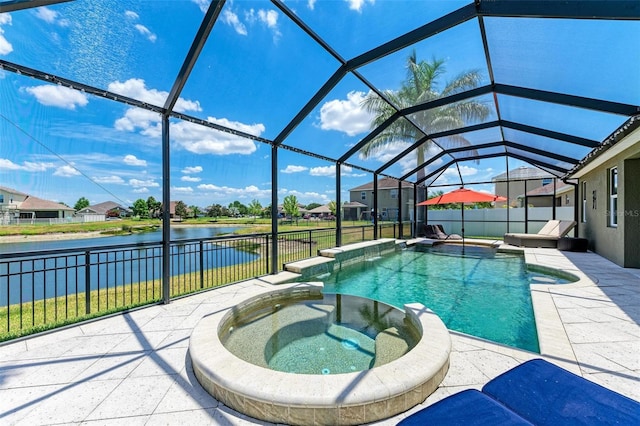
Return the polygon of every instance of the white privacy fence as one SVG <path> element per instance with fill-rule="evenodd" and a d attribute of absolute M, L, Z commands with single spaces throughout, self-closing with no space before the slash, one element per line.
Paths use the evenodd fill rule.
<path fill-rule="evenodd" d="M 510 208 L 464 209 L 464 220 L 465 236 L 502 237 L 505 232 L 532 233 L 538 232 L 547 221 L 553 219 L 553 207 L 529 207 L 527 213 L 528 228 L 525 232 L 525 208 Z M 452 210 L 428 210 L 427 219 L 427 224 L 442 224 L 446 232 L 461 234 L 461 209 Z M 574 220 L 574 207 L 556 207 L 556 220 Z M 568 233 L 571 237 L 574 231 Z M 509 223 L 507 231 L 507 219 Z"/>

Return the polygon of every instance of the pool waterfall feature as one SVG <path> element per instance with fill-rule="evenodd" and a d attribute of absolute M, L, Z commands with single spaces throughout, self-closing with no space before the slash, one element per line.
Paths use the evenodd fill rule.
<path fill-rule="evenodd" d="M 378 239 L 380 240 L 369 241 L 352 244 L 347 246 L 328 249 L 324 249 L 319 252 L 320 256 L 291 263 L 285 265 L 285 270 L 297 274 L 298 279 L 302 280 L 313 277 L 320 277 L 324 274 L 333 272 L 345 266 L 366 261 L 373 260 L 387 254 L 393 253 L 397 251 L 406 248 L 406 242 L 394 239 Z"/>
<path fill-rule="evenodd" d="M 266 286 L 263 293 L 243 301 L 231 308 L 203 318 L 192 333 L 189 349 L 195 375 L 202 386 L 218 400 L 231 408 L 254 418 L 276 423 L 307 425 L 354 425 L 380 420 L 405 411 L 422 402 L 438 387 L 448 370 L 451 341 L 448 331 L 438 316 L 420 304 L 407 304 L 404 310 L 404 321 L 417 331 L 415 346 L 407 352 L 405 348 L 398 351 L 388 350 L 390 342 L 398 342 L 398 333 L 381 333 L 375 342 L 376 354 L 381 346 L 387 348 L 381 352 L 371 368 L 338 374 L 298 374 L 273 370 L 234 355 L 224 344 L 235 319 L 244 312 L 254 312 L 268 306 L 277 311 L 284 301 L 290 299 L 322 299 L 322 283 L 290 283 L 271 288 Z M 250 346 L 257 345 L 256 357 L 263 357 L 268 336 L 263 336 L 263 343 L 252 341 L 245 343 Z"/>

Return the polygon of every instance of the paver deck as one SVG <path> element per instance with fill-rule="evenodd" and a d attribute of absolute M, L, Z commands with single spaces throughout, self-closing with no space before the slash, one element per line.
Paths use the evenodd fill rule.
<path fill-rule="evenodd" d="M 193 375 L 188 354 L 189 335 L 202 316 L 225 309 L 270 284 L 264 280 L 253 280 L 176 300 L 168 305 L 158 305 L 98 320 L 0 346 L 0 425 L 50 425 L 57 424 L 108 425 L 203 424 L 238 425 L 267 424 L 238 413 L 221 404 L 203 390 Z M 581 271 L 589 278 L 579 283 L 540 288 L 545 314 L 558 317 L 560 327 L 551 327 L 545 332 L 559 335 L 544 337 L 550 344 L 543 358 L 569 368 L 586 378 L 640 401 L 640 271 L 622 268 L 595 254 L 563 252 L 552 249 L 526 249 L 527 256 L 540 264 Z M 391 425 L 413 412 L 462 389 L 480 388 L 493 377 L 524 361 L 542 355 L 499 345 L 452 331 L 453 348 L 450 369 L 441 386 L 422 404 L 403 414 L 375 423 L 379 425 Z M 555 345 L 554 339 L 569 343 Z"/>

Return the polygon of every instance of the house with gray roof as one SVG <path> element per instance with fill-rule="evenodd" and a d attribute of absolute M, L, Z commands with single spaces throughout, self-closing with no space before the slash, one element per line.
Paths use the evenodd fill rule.
<path fill-rule="evenodd" d="M 77 214 L 84 215 L 104 215 L 104 217 L 126 217 L 131 215 L 132 213 L 131 209 L 130 209 L 112 201 L 104 202 L 92 205 L 85 208 L 77 211 Z"/>
<path fill-rule="evenodd" d="M 402 202 L 405 206 L 402 210 L 402 221 L 409 221 L 414 201 L 413 185 L 409 182 L 402 182 L 401 187 L 401 195 L 399 192 L 399 181 L 395 179 L 385 177 L 379 179 L 377 184 L 378 196 L 378 207 L 380 211 L 380 218 L 383 220 L 398 220 L 398 203 L 399 195 Z M 361 211 L 360 220 L 370 220 L 371 211 L 374 207 L 373 200 L 373 181 L 350 189 L 350 203 L 356 202 L 367 207 Z M 349 218 L 349 220 L 355 220 L 355 218 Z"/>

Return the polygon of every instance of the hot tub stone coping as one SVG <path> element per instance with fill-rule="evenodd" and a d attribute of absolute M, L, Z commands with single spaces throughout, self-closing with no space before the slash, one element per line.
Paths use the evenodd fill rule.
<path fill-rule="evenodd" d="M 359 372 L 330 375 L 292 374 L 271 370 L 251 364 L 236 357 L 225 348 L 218 337 L 219 325 L 223 322 L 228 310 L 217 312 L 202 319 L 191 335 L 189 350 L 195 375 L 205 389 L 228 406 L 253 417 L 268 421 L 293 424 L 327 424 L 322 419 L 334 424 L 361 424 L 366 420 L 356 413 L 367 413 L 366 422 L 383 419 L 407 410 L 426 399 L 439 385 L 448 369 L 451 344 L 449 332 L 438 316 L 420 303 L 404 305 L 407 315 L 424 335 L 412 350 L 400 358 L 387 364 Z M 265 289 L 264 293 L 242 302 L 258 299 L 271 292 L 301 291 L 307 287 L 310 292 L 322 291 L 322 283 L 292 283 L 278 286 L 276 290 Z M 378 408 L 370 410 L 363 408 L 374 405 Z"/>

